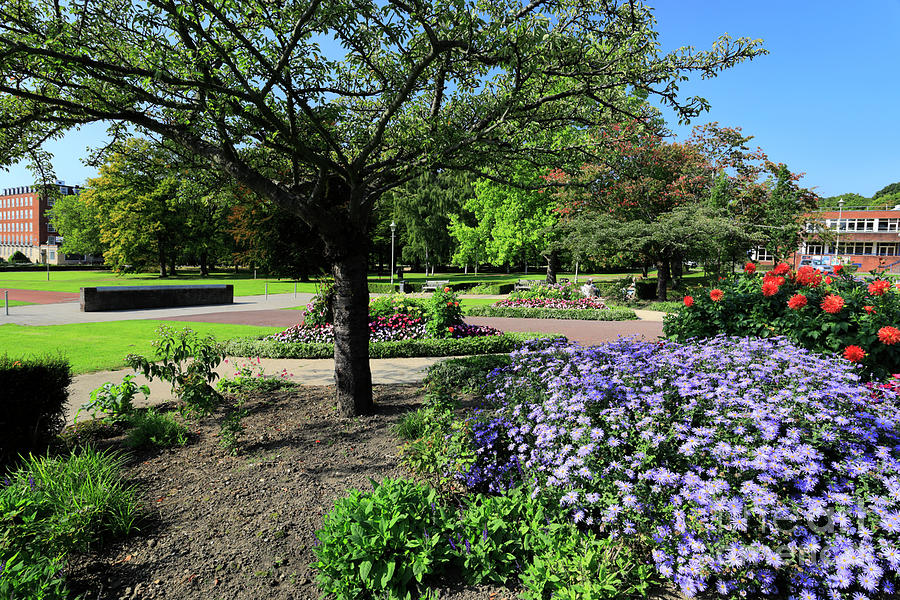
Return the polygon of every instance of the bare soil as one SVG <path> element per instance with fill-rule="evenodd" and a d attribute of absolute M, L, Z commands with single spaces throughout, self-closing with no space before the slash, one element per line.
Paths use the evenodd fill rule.
<path fill-rule="evenodd" d="M 276 600 L 320 598 L 312 568 L 315 531 L 321 526 L 323 515 L 351 488 L 364 489 L 386 477 L 411 477 L 398 460 L 400 441 L 391 428 L 406 413 L 420 406 L 419 386 L 375 386 L 376 411 L 373 415 L 351 419 L 339 418 L 333 401 L 334 387 L 305 387 L 253 398 L 248 402 L 239 456 L 229 456 L 218 443 L 219 426 L 214 416 L 195 425 L 193 438 L 186 447 L 132 453 L 124 476 L 138 485 L 144 513 L 139 532 L 128 539 L 107 544 L 101 551 L 71 558 L 66 574 L 72 592 L 85 594 L 86 600 L 135 599 L 181 599 Z M 450 586 L 440 590 L 440 597 L 450 600 L 510 600 L 516 593 L 505 588 Z M 106 428 L 99 445 L 119 447 L 124 438 L 120 429 Z"/>

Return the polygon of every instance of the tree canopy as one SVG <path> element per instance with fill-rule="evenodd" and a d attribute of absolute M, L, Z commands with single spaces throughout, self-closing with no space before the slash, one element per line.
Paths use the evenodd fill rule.
<path fill-rule="evenodd" d="M 678 84 L 693 72 L 705 77 L 764 52 L 759 41 L 721 37 L 709 51 L 680 50 L 662 54 L 656 41 L 652 11 L 638 2 L 561 0 L 414 0 L 283 0 L 91 0 L 9 0 L 0 4 L 0 158 L 6 164 L 69 128 L 98 120 L 135 127 L 179 144 L 261 196 L 298 215 L 319 234 L 335 271 L 335 348 L 337 400 L 343 414 L 357 414 L 371 409 L 371 377 L 368 365 L 366 258 L 369 217 L 374 203 L 386 191 L 434 169 L 483 172 L 486 164 L 502 175 L 504 164 L 527 160 L 538 166 L 587 161 L 595 154 L 593 144 L 556 145 L 556 128 L 596 126 L 616 114 L 641 112 L 644 98 L 653 96 L 687 120 L 708 106 L 703 98 L 678 98 Z"/>

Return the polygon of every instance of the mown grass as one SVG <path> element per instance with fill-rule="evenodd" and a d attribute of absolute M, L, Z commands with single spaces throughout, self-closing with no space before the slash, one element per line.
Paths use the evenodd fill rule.
<path fill-rule="evenodd" d="M 284 328 L 210 323 L 150 320 L 133 320 L 92 323 L 42 326 L 25 326 L 10 324 L 0 326 L 0 354 L 23 358 L 34 355 L 60 354 L 69 360 L 74 374 L 120 368 L 124 366 L 124 357 L 130 353 L 150 355 L 154 352 L 150 342 L 156 338 L 155 329 L 161 325 L 167 325 L 176 329 L 190 328 L 203 335 L 210 334 L 223 341 L 230 338 L 265 335 L 280 331 Z"/>

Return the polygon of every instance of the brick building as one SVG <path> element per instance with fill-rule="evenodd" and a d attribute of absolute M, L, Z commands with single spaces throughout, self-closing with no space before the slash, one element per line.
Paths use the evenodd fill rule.
<path fill-rule="evenodd" d="M 886 268 L 888 272 L 900 273 L 900 205 L 862 209 L 854 208 L 847 209 L 825 210 L 816 215 L 825 222 L 825 226 L 834 232 L 835 240 L 829 244 L 813 238 L 804 242 L 794 255 L 795 264 L 800 264 L 801 260 L 807 259 L 832 264 L 840 263 L 857 265 L 860 272 L 867 272 L 876 268 Z"/>
<path fill-rule="evenodd" d="M 0 196 L 0 254 L 5 260 L 17 251 L 21 252 L 33 262 L 48 262 L 52 264 L 61 264 L 80 261 L 67 261 L 64 255 L 59 254 L 62 239 L 53 228 L 46 214 L 47 209 L 53 204 L 52 196 L 42 192 L 43 186 L 22 186 L 2 189 Z M 75 195 L 82 191 L 78 186 L 68 186 L 61 180 L 54 185 L 62 195 Z"/>

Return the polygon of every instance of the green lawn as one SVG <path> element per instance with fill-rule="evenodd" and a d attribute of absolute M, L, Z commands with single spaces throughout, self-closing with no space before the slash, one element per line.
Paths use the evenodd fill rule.
<path fill-rule="evenodd" d="M 150 343 L 156 337 L 155 330 L 159 325 L 165 324 L 177 329 L 188 327 L 202 334 L 213 334 L 218 340 L 277 332 L 284 328 L 208 323 L 193 323 L 174 321 L 135 320 L 94 323 L 44 326 L 24 326 L 9 324 L 0 326 L 0 354 L 21 357 L 59 352 L 68 358 L 75 374 L 124 367 L 124 356 L 130 353 L 149 355 L 154 351 Z"/>

